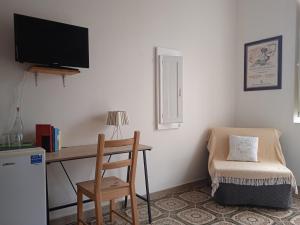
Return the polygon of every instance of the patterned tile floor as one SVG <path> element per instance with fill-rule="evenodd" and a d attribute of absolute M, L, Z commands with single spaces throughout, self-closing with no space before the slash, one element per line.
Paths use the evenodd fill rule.
<path fill-rule="evenodd" d="M 203 224 L 216 225 L 294 225 L 300 225 L 300 197 L 294 197 L 294 203 L 291 209 L 285 210 L 279 210 L 263 208 L 245 207 L 225 207 L 218 204 L 210 197 L 210 188 L 202 183 L 197 183 L 193 185 L 189 185 L 169 191 L 165 191 L 158 194 L 154 194 L 151 207 L 152 209 L 153 225 L 199 225 Z M 143 202 L 139 202 L 139 214 L 141 225 L 147 224 L 147 207 Z M 118 218 L 112 225 L 125 225 L 129 224 Z M 130 218 L 131 211 L 128 209 L 121 212 Z M 93 217 L 89 219 L 91 225 L 96 224 Z M 108 220 L 108 215 L 105 216 L 106 221 Z M 77 223 L 71 223 L 70 225 L 74 225 Z M 106 224 L 110 224 L 112 223 L 106 222 Z"/>

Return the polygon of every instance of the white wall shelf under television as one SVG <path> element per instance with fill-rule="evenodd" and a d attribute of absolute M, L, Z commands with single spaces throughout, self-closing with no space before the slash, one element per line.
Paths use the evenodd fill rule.
<path fill-rule="evenodd" d="M 62 77 L 63 83 L 64 88 L 65 86 L 65 76 L 68 76 L 77 74 L 81 73 L 79 69 L 67 68 L 56 68 L 52 67 L 40 66 L 34 65 L 36 66 L 31 66 L 28 70 L 28 72 L 30 72 L 34 73 L 35 77 L 35 82 L 37 87 L 37 81 L 38 75 L 42 74 L 45 75 L 57 75 Z"/>

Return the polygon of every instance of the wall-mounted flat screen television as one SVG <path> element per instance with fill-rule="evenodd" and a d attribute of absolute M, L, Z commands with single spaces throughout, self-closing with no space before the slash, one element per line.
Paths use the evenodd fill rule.
<path fill-rule="evenodd" d="M 89 68 L 89 52 L 88 29 L 83 27 L 76 26 L 27 16 L 16 14 L 14 14 L 15 49 L 15 59 L 19 62 L 24 62 L 37 64 L 56 67 L 74 67 Z"/>

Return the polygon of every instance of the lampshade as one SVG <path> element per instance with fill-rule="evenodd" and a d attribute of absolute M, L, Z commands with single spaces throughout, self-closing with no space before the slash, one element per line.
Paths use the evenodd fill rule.
<path fill-rule="evenodd" d="M 111 125 L 115 126 L 128 125 L 129 123 L 128 116 L 126 112 L 127 111 L 109 111 L 108 113 L 107 122 L 106 120 L 106 125 Z"/>

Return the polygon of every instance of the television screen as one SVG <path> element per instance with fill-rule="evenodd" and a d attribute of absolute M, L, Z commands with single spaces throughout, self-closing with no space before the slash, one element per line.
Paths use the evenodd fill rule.
<path fill-rule="evenodd" d="M 89 66 L 89 55 L 88 32 L 87 28 L 50 21 L 22 15 L 14 14 L 15 45 L 15 57 L 17 62 L 25 62 L 58 67 L 66 66 L 88 68 Z"/>

